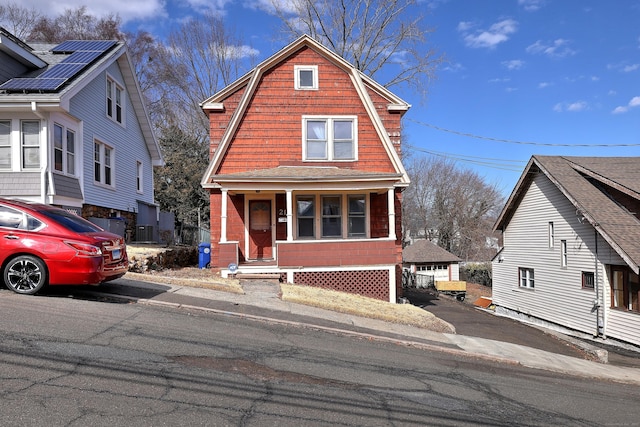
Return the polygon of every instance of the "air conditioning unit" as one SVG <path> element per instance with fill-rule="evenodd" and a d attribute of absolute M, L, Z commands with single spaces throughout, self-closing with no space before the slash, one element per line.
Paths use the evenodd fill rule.
<path fill-rule="evenodd" d="M 137 225 L 136 228 L 136 242 L 149 242 L 154 241 L 154 226 L 150 225 Z"/>

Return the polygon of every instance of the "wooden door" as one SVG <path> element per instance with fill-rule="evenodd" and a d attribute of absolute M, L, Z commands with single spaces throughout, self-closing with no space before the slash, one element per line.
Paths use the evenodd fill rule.
<path fill-rule="evenodd" d="M 257 260 L 273 258 L 272 220 L 271 200 L 251 200 L 249 203 L 249 259 Z"/>

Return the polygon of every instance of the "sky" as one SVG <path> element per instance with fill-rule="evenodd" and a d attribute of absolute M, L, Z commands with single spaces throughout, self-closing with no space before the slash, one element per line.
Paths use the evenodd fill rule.
<path fill-rule="evenodd" d="M 531 155 L 608 156 L 640 156 L 640 6 L 640 0 L 418 0 L 425 24 L 434 30 L 428 37 L 425 48 L 435 49 L 447 59 L 437 71 L 425 99 L 406 89 L 393 87 L 392 91 L 413 106 L 405 116 L 406 149 L 417 156 L 431 155 L 455 161 L 460 167 L 472 169 L 508 197 Z M 268 12 L 269 0 L 63 0 L 20 0 L 23 6 L 36 8 L 45 15 L 57 16 L 67 9 L 84 5 L 94 17 L 117 12 L 127 31 L 145 30 L 162 39 L 170 29 L 206 10 L 218 12 L 228 28 L 238 34 L 257 55 L 258 62 L 267 58 L 284 46 L 273 35 L 280 22 Z"/>

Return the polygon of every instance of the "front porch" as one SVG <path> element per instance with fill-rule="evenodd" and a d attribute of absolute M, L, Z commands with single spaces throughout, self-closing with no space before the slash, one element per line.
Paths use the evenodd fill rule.
<path fill-rule="evenodd" d="M 397 251 L 395 241 L 388 239 L 361 239 L 350 241 L 307 241 L 295 242 L 277 241 L 273 260 L 244 260 L 239 257 L 239 242 L 227 242 L 219 244 L 220 262 L 220 270 L 222 277 L 240 277 L 251 278 L 260 277 L 277 278 L 285 282 L 353 293 L 395 303 L 397 298 Z"/>

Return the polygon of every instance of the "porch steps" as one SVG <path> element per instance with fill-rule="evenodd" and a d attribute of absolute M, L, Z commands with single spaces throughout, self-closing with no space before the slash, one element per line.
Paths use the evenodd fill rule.
<path fill-rule="evenodd" d="M 281 277 L 279 273 L 237 273 L 236 275 L 235 273 L 235 278 L 240 279 L 280 279 L 280 276 Z"/>

